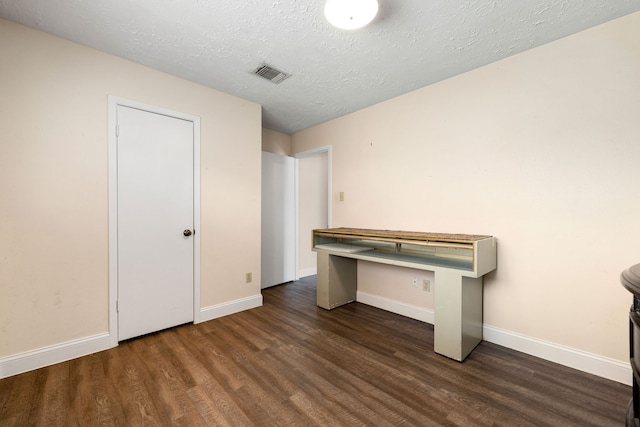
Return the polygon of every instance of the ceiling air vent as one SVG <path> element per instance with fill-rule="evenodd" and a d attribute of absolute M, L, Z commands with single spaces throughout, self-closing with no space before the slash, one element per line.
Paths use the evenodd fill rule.
<path fill-rule="evenodd" d="M 264 64 L 259 67 L 253 71 L 253 74 L 260 76 L 276 84 L 280 83 L 292 75 L 285 72 L 277 69 L 267 64 Z"/>

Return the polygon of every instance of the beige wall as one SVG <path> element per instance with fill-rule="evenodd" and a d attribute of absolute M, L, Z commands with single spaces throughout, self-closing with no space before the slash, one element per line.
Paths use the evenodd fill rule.
<path fill-rule="evenodd" d="M 260 294 L 260 180 L 261 106 L 4 20 L 0 20 L 0 84 L 2 88 L 0 98 L 0 244 L 0 357 L 19 353 L 108 331 L 108 187 L 107 137 L 108 94 L 201 117 L 201 306 L 205 307 Z M 244 284 L 245 272 L 253 272 L 254 283 Z"/>
<path fill-rule="evenodd" d="M 292 135 L 294 153 L 332 144 L 333 226 L 488 234 L 498 238 L 498 268 L 485 279 L 484 323 L 515 333 L 621 361 L 628 361 L 627 314 L 632 297 L 618 284 L 620 271 L 640 261 L 640 231 L 638 186 L 640 182 L 640 78 L 640 12 L 628 16 Z M 389 281 L 388 286 L 410 287 L 409 280 Z M 412 304 L 412 291 L 394 294 Z M 346 195 L 343 203 L 337 200 L 340 191 Z M 428 307 L 429 301 L 415 302 Z"/>
<path fill-rule="evenodd" d="M 262 130 L 262 151 L 265 151 L 281 155 L 291 155 L 291 136 L 283 133 L 264 128 Z"/>

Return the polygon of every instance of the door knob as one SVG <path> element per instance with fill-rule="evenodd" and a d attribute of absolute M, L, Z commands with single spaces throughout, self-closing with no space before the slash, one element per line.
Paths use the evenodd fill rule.
<path fill-rule="evenodd" d="M 188 237 L 192 235 L 192 231 L 188 229 L 186 229 L 183 231 L 183 235 Z"/>

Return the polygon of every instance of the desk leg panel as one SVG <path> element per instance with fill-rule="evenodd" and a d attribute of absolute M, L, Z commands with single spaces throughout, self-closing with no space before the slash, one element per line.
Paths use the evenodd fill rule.
<path fill-rule="evenodd" d="M 468 278 L 455 273 L 441 270 L 435 272 L 435 299 L 434 322 L 434 348 L 435 352 L 458 361 L 463 361 L 482 339 L 482 278 Z"/>
<path fill-rule="evenodd" d="M 329 310 L 336 307 L 355 301 L 357 288 L 357 260 L 353 259 L 330 255 L 322 252 L 317 252 L 317 305 L 322 308 Z"/>
<path fill-rule="evenodd" d="M 462 277 L 462 360 L 468 356 L 481 341 L 483 336 L 483 277 L 476 278 Z"/>

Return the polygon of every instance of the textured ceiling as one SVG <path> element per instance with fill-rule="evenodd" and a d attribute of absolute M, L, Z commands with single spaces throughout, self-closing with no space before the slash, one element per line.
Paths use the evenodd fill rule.
<path fill-rule="evenodd" d="M 0 17 L 5 18 L 258 103 L 263 106 L 263 127 L 290 134 L 343 115 L 624 15 L 640 10 L 640 0 L 380 0 L 379 14 L 369 27 L 354 31 L 339 30 L 328 24 L 323 15 L 324 0 L 0 0 Z M 293 75 L 278 85 L 250 73 L 265 62 Z"/>

